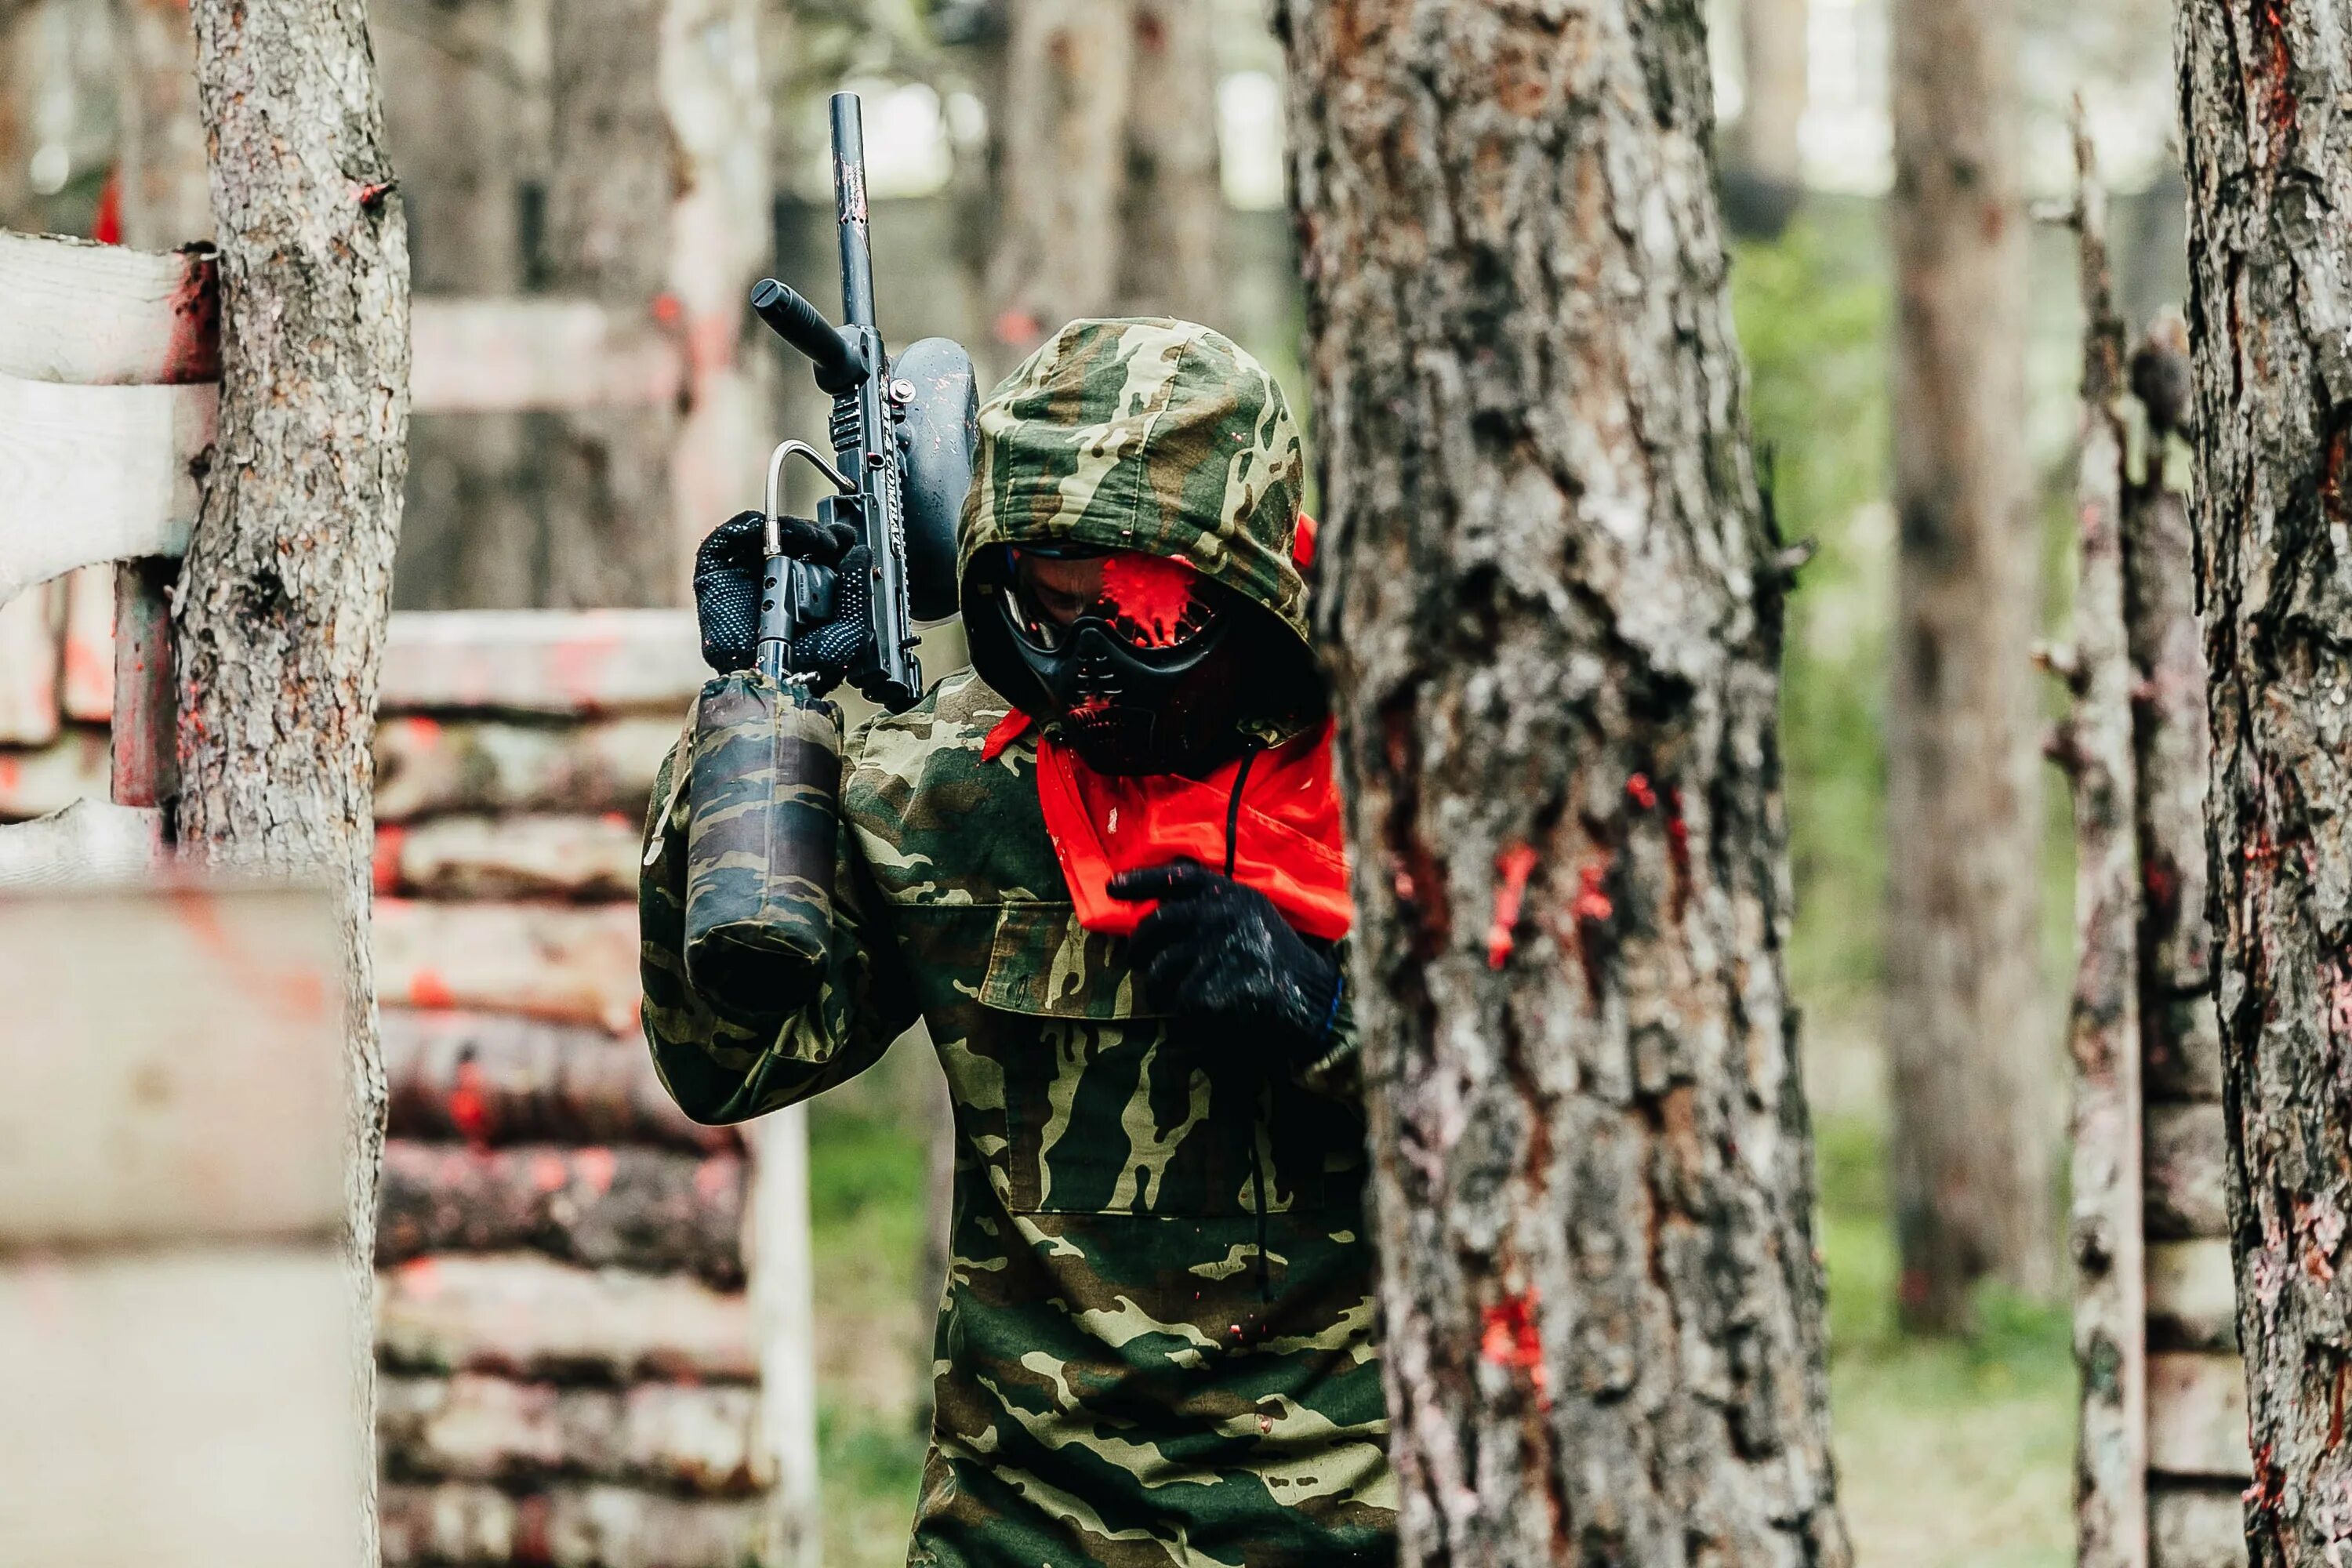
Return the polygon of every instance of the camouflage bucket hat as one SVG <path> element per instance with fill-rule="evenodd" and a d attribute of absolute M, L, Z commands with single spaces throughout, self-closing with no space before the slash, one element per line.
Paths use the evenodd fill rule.
<path fill-rule="evenodd" d="M 1283 395 L 1265 367 L 1222 334 L 1192 323 L 1153 318 L 1075 321 L 1061 330 L 999 385 L 980 410 L 978 461 L 963 514 L 959 567 L 970 613 L 973 562 L 985 549 L 1003 544 L 1076 544 L 1141 550 L 1190 563 L 1203 574 L 1268 609 L 1304 642 L 1306 587 L 1292 555 L 1304 477 L 1304 448 Z"/>

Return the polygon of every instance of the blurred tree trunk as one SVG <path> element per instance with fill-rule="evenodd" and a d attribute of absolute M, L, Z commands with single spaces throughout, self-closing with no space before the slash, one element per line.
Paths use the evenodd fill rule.
<path fill-rule="evenodd" d="M 29 180 L 29 163 L 33 151 L 33 102 L 38 89 L 32 35 L 40 7 L 16 0 L 0 0 L 0 226 L 28 232 L 42 228 Z"/>
<path fill-rule="evenodd" d="M 116 0 L 122 124 L 120 186 L 123 244 L 141 248 L 166 249 L 213 237 L 214 221 L 206 174 L 205 128 L 198 112 L 195 52 L 188 0 Z"/>
<path fill-rule="evenodd" d="M 2037 1011 L 2038 725 L 2029 655 L 2036 632 L 2038 536 L 2032 510 L 2023 428 L 2025 235 L 2017 153 L 2016 31 L 2011 0 L 1898 0 L 1893 19 L 1895 184 L 1891 207 L 1899 298 L 1894 393 L 1899 543 L 1893 689 L 1889 720 L 1889 1039 L 1894 1096 L 1893 1183 L 1904 1321 L 1914 1329 L 1951 1333 L 1968 1326 L 1972 1287 L 1987 1276 L 2034 1295 L 2053 1289 L 2056 1246 L 2053 1167 L 2056 1077 Z"/>
<path fill-rule="evenodd" d="M 2339 215 L 2352 205 L 2352 151 L 2341 109 L 2352 90 L 2343 5 L 2324 0 L 2310 7 L 2190 5 L 2179 10 L 2176 32 L 2190 204 L 2189 338 L 2194 356 L 2198 571 L 2208 662 L 2212 774 L 2206 806 L 2239 1327 L 2249 1391 L 2253 1481 L 2244 1495 L 2252 1561 L 2260 1568 L 2315 1568 L 2336 1562 L 2352 1521 L 2352 1446 L 2345 1418 L 2352 1355 L 2344 1274 L 2352 1193 L 2352 819 L 2344 812 L 2347 697 L 2352 691 L 2352 580 L 2346 577 L 2346 529 L 2352 524 L 2352 372 L 2344 340 L 2352 298 Z"/>
<path fill-rule="evenodd" d="M 408 211 L 414 286 L 418 293 L 498 297 L 522 294 L 526 279 L 521 219 L 525 83 L 516 49 L 518 22 L 512 0 L 455 0 L 434 5 L 391 0 L 373 18 L 386 81 L 386 134 Z M 409 470 L 395 590 L 400 608 L 520 607 L 540 602 L 541 525 L 533 502 L 536 475 L 523 416 L 506 412 L 419 416 L 412 424 Z"/>
<path fill-rule="evenodd" d="M 664 16 L 672 0 L 609 0 L 593 6 L 560 3 L 553 8 L 550 45 L 552 163 L 546 201 L 546 286 L 550 292 L 593 298 L 624 315 L 654 312 L 667 286 L 674 207 L 687 163 L 660 93 Z M 674 526 L 669 460 L 680 417 L 674 407 L 621 407 L 537 416 L 530 424 L 544 471 L 545 519 L 538 604 L 549 606 L 656 605 L 681 602 L 687 575 Z"/>
<path fill-rule="evenodd" d="M 1003 92 L 992 108 L 992 134 L 997 141 L 998 218 L 986 291 L 993 315 L 992 335 L 1006 354 L 1022 356 L 1069 319 L 1103 314 L 1113 308 L 1118 285 L 1122 187 L 1129 160 L 1128 127 L 1135 29 L 1133 0 L 1009 0 Z"/>
<path fill-rule="evenodd" d="M 1706 46 L 1697 10 L 1578 0 L 1543 11 L 1505 1 L 1287 0 L 1276 14 L 1289 50 L 1294 186 L 1308 292 L 1308 353 L 1326 514 L 1317 634 L 1334 666 L 1358 907 L 1354 1003 L 1363 1034 L 1392 1436 L 1407 1563 L 1759 1567 L 1847 1563 L 1829 1447 L 1822 1273 L 1811 1229 L 1812 1149 L 1784 972 L 1789 873 L 1775 724 L 1788 562 L 1759 501 L 1714 195 Z"/>
<path fill-rule="evenodd" d="M 1784 228 L 1801 198 L 1801 127 L 1809 99 L 1807 38 L 1810 0 L 1742 0 L 1741 40 L 1746 93 L 1731 167 L 1727 171 L 1726 214 L 1737 230 L 1773 237 Z"/>
<path fill-rule="evenodd" d="M 223 366 L 217 443 L 177 595 L 180 789 L 176 837 L 195 855 L 324 879 L 341 903 L 349 986 L 346 1024 L 353 1156 L 348 1172 L 347 1259 L 353 1292 L 352 1361 L 362 1434 L 362 1562 L 374 1563 L 373 1234 L 385 1097 L 367 937 L 373 826 L 371 743 L 406 452 L 408 277 L 401 205 L 383 151 L 381 114 L 362 0 L 194 0 L 196 76 L 218 237 Z"/>
<path fill-rule="evenodd" d="M 1219 154 L 1214 6 L 1204 0 L 1134 0 L 1134 58 L 1127 121 L 1128 157 L 1119 229 L 1113 249 L 1120 262 L 1115 309 L 1120 314 L 1170 315 L 1213 323 L 1221 294 L 1218 268 L 1224 210 Z"/>

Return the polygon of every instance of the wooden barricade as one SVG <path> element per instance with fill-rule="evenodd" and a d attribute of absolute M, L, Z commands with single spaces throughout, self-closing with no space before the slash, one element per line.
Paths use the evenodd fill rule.
<path fill-rule="evenodd" d="M 688 1122 L 657 1083 L 639 1030 L 635 892 L 639 828 L 657 768 L 704 678 L 691 616 L 679 611 L 408 613 L 393 617 L 379 727 L 375 952 L 391 1100 L 378 1235 L 383 1545 L 387 1564 L 530 1561 L 542 1540 L 558 1561 L 617 1568 L 718 1568 L 798 1561 L 814 1516 L 814 1425 L 803 1113 L 769 1117 L 744 1135 Z"/>
<path fill-rule="evenodd" d="M 0 1560 L 16 1568 L 358 1568 L 362 1467 L 355 1399 L 360 1328 L 341 1254 L 346 1121 L 341 1046 L 341 968 L 334 915 L 324 894 L 177 889 L 0 895 Z"/>
<path fill-rule="evenodd" d="M 2083 191 L 2075 211 L 2088 320 L 2080 515 L 2082 556 L 2073 646 L 2051 661 L 2073 689 L 2074 706 L 2054 749 L 2075 790 L 2079 954 L 2069 1040 L 2074 1083 L 2073 1247 L 2082 1411 L 2076 1494 L 2080 1568 L 2233 1568 L 2247 1562 L 2240 1494 L 2252 1474 L 2227 1215 L 2221 1057 L 2209 961 L 2203 811 L 2209 752 L 2202 642 L 2194 607 L 2189 450 L 2179 426 L 2188 374 L 2186 335 L 2177 319 L 2158 323 L 2131 353 L 2110 305 L 2101 197 L 2078 130 Z"/>

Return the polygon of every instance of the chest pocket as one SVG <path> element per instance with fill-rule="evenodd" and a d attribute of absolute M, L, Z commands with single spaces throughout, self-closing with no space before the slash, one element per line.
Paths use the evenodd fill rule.
<path fill-rule="evenodd" d="M 1005 1034 L 1004 1073 L 1011 1206 L 1021 1212 L 1203 1216 L 1243 1212 L 1259 1074 L 1242 1053 L 1217 1050 L 1192 1026 L 1149 1009 L 1125 957 L 1126 941 L 1084 931 L 1068 903 L 1022 903 L 1003 908 L 977 1000 L 984 1008 L 1018 1016 Z"/>

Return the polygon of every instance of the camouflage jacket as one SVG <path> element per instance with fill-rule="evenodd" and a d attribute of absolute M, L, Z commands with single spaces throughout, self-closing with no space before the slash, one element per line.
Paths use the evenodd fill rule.
<path fill-rule="evenodd" d="M 984 761 L 982 743 L 1009 705 L 970 673 L 950 678 L 911 711 L 872 721 L 845 745 L 827 981 L 815 999 L 788 1017 L 741 1011 L 688 984 L 682 957 L 688 809 L 670 786 L 684 759 L 675 752 L 656 791 L 641 895 L 646 1027 L 665 1081 L 689 1115 L 753 1116 L 814 1095 L 868 1067 L 918 1018 L 927 1023 L 955 1104 L 956 1173 L 950 1273 L 936 1332 L 935 1422 L 908 1563 L 945 1568 L 1380 1563 L 1393 1560 L 1393 1509 L 1363 1188 L 1363 1125 L 1344 1007 L 1334 1050 L 1310 1064 L 1152 1010 L 1115 939 L 1079 927 L 1038 806 L 1034 732 Z M 1297 440 L 1269 377 L 1220 337 L 1172 322 L 1076 323 L 1001 388 L 982 415 L 983 457 L 965 521 L 964 554 L 1003 538 L 1075 537 L 1182 552 L 1300 629 L 1304 588 L 1287 556 L 1297 497 Z M 1170 495 L 1168 453 L 1228 465 L 1250 482 Z M 1034 470 L 1077 426 L 1090 438 L 1092 471 L 1040 485 Z M 1217 440 L 1186 443 L 1185 403 L 1206 390 Z M 1179 505 L 1142 517 L 1154 489 Z"/>

